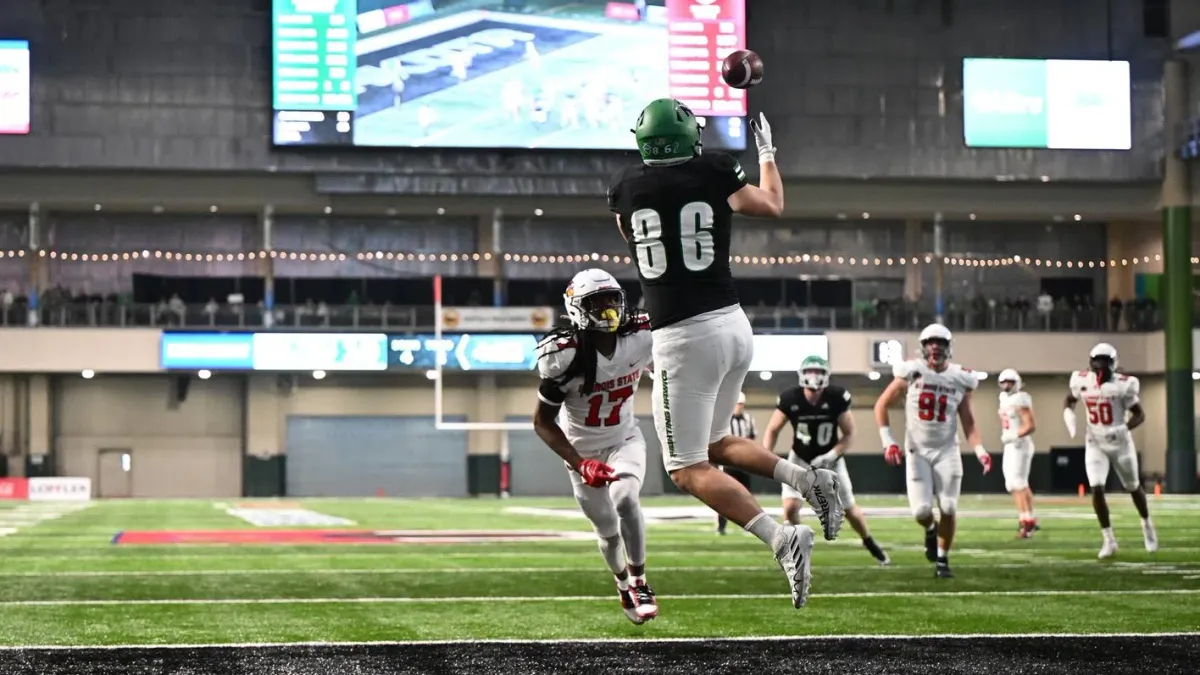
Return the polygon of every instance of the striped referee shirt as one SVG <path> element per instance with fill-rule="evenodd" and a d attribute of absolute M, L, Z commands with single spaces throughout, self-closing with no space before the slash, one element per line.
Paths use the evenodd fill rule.
<path fill-rule="evenodd" d="M 747 412 L 740 415 L 734 414 L 731 418 L 731 432 L 733 436 L 754 439 L 756 438 L 756 429 L 753 417 Z"/>

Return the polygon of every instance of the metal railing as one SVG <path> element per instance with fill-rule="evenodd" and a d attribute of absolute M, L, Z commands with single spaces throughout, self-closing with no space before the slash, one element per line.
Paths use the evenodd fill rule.
<path fill-rule="evenodd" d="M 369 330 L 386 329 L 399 332 L 431 332 L 434 328 L 434 306 L 366 305 L 333 305 L 321 307 L 302 305 L 276 305 L 273 323 L 268 329 L 264 309 L 253 305 L 224 305 L 220 306 L 149 304 L 106 302 L 51 303 L 37 310 L 37 325 L 52 327 L 154 327 L 199 330 Z M 943 320 L 952 331 L 1093 332 L 1148 332 L 1162 329 L 1161 311 L 1151 308 L 1127 307 L 1116 313 L 1107 308 L 1057 309 L 1047 312 L 996 307 L 948 309 Z M 863 308 L 784 308 L 746 307 L 754 328 L 761 333 L 836 330 L 917 331 L 935 320 L 934 311 L 919 307 Z M 29 326 L 27 307 L 16 304 L 0 308 L 0 325 L 8 327 Z"/>

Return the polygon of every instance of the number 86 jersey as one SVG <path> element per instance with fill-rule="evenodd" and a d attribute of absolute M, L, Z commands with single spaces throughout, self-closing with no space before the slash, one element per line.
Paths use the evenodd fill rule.
<path fill-rule="evenodd" d="M 908 381 L 906 397 L 906 446 L 911 450 L 934 452 L 947 451 L 957 452 L 957 415 L 959 406 L 967 393 L 978 388 L 978 379 L 974 372 L 953 363 L 948 363 L 942 372 L 935 371 L 922 359 L 913 359 L 896 364 L 893 369 L 894 377 Z"/>
<path fill-rule="evenodd" d="M 1086 409 L 1087 427 L 1084 444 L 1107 450 L 1122 449 L 1133 446 L 1126 420 L 1128 410 L 1140 402 L 1140 383 L 1138 378 L 1120 373 L 1113 374 L 1106 382 L 1100 383 L 1094 371 L 1075 371 L 1071 376 L 1069 385 L 1071 397 L 1082 401 Z"/>

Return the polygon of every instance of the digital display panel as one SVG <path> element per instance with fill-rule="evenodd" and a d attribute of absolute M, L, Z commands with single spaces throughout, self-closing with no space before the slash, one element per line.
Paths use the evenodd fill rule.
<path fill-rule="evenodd" d="M 964 141 L 970 147 L 1119 150 L 1131 150 L 1132 136 L 1130 68 L 1127 61 L 1045 60 L 1029 59 L 968 59 L 963 62 Z"/>
<path fill-rule="evenodd" d="M 725 86 L 719 75 L 722 58 L 745 44 L 745 0 L 637 0 L 625 3 L 600 0 L 272 0 L 274 140 L 276 145 L 317 146 L 635 150 L 631 129 L 642 106 L 654 99 L 671 95 L 687 104 L 703 121 L 705 148 L 736 151 L 746 149 L 746 92 Z"/>

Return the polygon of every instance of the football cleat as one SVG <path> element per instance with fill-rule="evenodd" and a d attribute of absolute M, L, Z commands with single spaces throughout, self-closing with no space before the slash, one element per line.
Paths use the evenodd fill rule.
<path fill-rule="evenodd" d="M 1147 551 L 1152 553 L 1158 551 L 1158 542 L 1155 528 L 1151 522 L 1143 522 L 1142 526 L 1145 548 Z"/>
<path fill-rule="evenodd" d="M 1106 559 L 1111 557 L 1116 553 L 1119 548 L 1115 539 L 1105 540 L 1098 555 L 1098 559 Z"/>
<path fill-rule="evenodd" d="M 814 543 L 814 533 L 810 527 L 802 525 L 798 526 L 784 525 L 780 529 L 773 547 L 776 560 L 787 577 L 794 607 L 798 609 L 804 606 L 808 597 L 811 580 L 811 554 Z"/>
<path fill-rule="evenodd" d="M 937 561 L 935 568 L 935 578 L 950 579 L 955 577 L 946 561 Z"/>
<path fill-rule="evenodd" d="M 632 599 L 636 616 L 643 622 L 653 619 L 658 615 L 658 608 L 655 594 L 651 588 L 643 581 L 630 586 L 630 595 Z"/>
<path fill-rule="evenodd" d="M 823 532 L 825 539 L 831 541 L 836 539 L 844 518 L 844 508 L 840 498 L 839 487 L 839 478 L 835 472 L 823 469 L 809 470 L 813 477 L 813 481 L 807 492 L 802 495 L 817 515 L 823 527 Z"/>
<path fill-rule="evenodd" d="M 618 589 L 619 596 L 624 613 L 631 622 L 637 625 L 643 624 L 646 621 L 638 615 L 637 608 L 631 588 L 627 590 Z"/>

